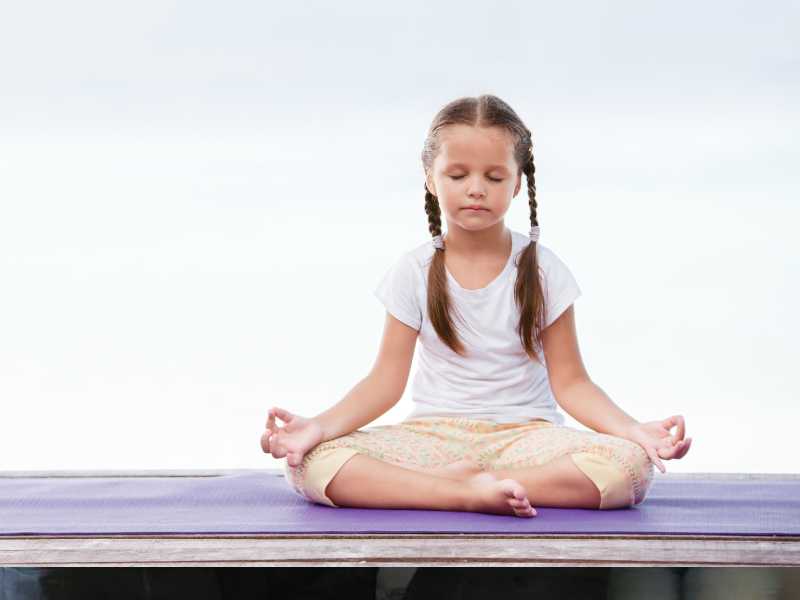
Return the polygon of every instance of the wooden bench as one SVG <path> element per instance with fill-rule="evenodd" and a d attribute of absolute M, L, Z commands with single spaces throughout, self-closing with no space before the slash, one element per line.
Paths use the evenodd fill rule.
<path fill-rule="evenodd" d="M 0 535 L 0 566 L 16 566 L 363 566 L 411 567 L 431 566 L 800 566 L 800 535 L 610 535 L 526 534 L 429 534 L 423 533 L 393 534 L 299 534 L 63 535 Z M 0 471 L 0 478 L 19 477 L 53 478 L 60 477 L 203 477 L 239 473 L 241 469 L 224 470 L 110 471 Z M 800 480 L 800 475 L 695 473 L 669 474 L 660 477 L 700 478 L 722 481 L 734 479 L 754 481 Z"/>

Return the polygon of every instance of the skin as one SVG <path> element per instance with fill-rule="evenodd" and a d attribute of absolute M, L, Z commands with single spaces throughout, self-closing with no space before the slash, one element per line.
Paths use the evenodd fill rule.
<path fill-rule="evenodd" d="M 426 176 L 426 187 L 437 199 L 448 226 L 446 257 L 465 261 L 486 263 L 499 258 L 504 262 L 509 253 L 510 235 L 504 223 L 504 217 L 510 206 L 512 199 L 518 195 L 521 188 L 522 173 L 513 156 L 513 141 L 510 133 L 495 127 L 485 128 L 458 124 L 445 127 L 440 132 L 440 150 Z M 486 211 L 472 211 L 464 208 L 473 204 L 485 207 Z"/>
<path fill-rule="evenodd" d="M 565 456 L 544 466 L 485 473 L 477 462 L 467 459 L 436 469 L 426 469 L 408 464 L 382 462 L 359 454 L 345 464 L 328 487 L 328 494 L 340 505 L 356 506 L 382 505 L 433 507 L 505 514 L 521 517 L 536 516 L 529 496 L 546 505 L 597 508 L 599 501 L 597 487 Z M 426 187 L 437 198 L 448 227 L 446 238 L 446 265 L 458 281 L 468 288 L 482 288 L 497 275 L 510 254 L 511 236 L 504 223 L 504 216 L 521 188 L 521 171 L 514 158 L 512 135 L 502 129 L 452 125 L 440 131 L 440 151 L 426 175 Z M 609 402 L 600 390 L 596 390 L 583 365 L 578 348 L 574 317 L 574 307 L 570 307 L 542 333 L 549 376 L 553 385 L 581 382 L 587 383 L 586 403 Z M 286 457 L 290 466 L 297 466 L 306 452 L 322 441 L 322 431 L 316 422 L 274 406 L 270 411 L 261 443 L 263 451 L 277 458 Z M 632 424 L 624 429 L 624 437 L 640 444 L 660 471 L 665 472 L 661 459 L 680 459 L 690 450 L 691 438 L 685 439 L 685 424 L 682 416 L 675 415 L 663 420 Z M 471 204 L 486 208 L 478 212 L 465 209 Z M 274 421 L 276 417 L 285 422 L 285 427 L 279 428 Z M 673 436 L 669 431 L 675 426 L 678 432 Z M 383 479 L 379 482 L 375 476 L 378 471 Z"/>
<path fill-rule="evenodd" d="M 496 276 L 510 253 L 510 234 L 504 225 L 504 217 L 521 188 L 522 173 L 514 158 L 514 139 L 507 130 L 496 127 L 477 127 L 455 123 L 440 130 L 440 151 L 426 175 L 426 187 L 437 199 L 448 226 L 445 264 L 459 282 L 468 281 L 467 289 L 482 287 Z M 687 453 L 691 444 L 691 438 L 685 439 L 685 422 L 682 416 L 674 415 L 662 420 L 632 424 L 625 433 L 625 437 L 640 444 L 662 474 L 666 471 L 660 459 L 680 459 Z M 563 371 L 580 374 L 580 378 L 591 381 L 580 359 L 574 324 L 574 309 L 570 308 L 565 315 L 544 332 L 544 341 L 548 363 L 558 363 Z M 486 207 L 486 211 L 471 211 L 464 208 L 473 204 Z M 675 436 L 670 433 L 671 428 L 678 428 Z"/>

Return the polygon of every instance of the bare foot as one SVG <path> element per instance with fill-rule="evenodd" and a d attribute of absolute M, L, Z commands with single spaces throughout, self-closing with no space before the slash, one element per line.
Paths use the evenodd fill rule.
<path fill-rule="evenodd" d="M 476 461 L 468 459 L 464 459 L 436 468 L 426 468 L 406 463 L 393 463 L 404 468 L 429 474 L 441 477 L 463 481 L 484 471 Z"/>
<path fill-rule="evenodd" d="M 466 511 L 511 515 L 521 517 L 533 517 L 537 514 L 535 509 L 530 505 L 525 488 L 518 481 L 511 479 L 499 479 L 490 472 L 482 472 L 467 478 L 464 482 L 467 487 Z"/>

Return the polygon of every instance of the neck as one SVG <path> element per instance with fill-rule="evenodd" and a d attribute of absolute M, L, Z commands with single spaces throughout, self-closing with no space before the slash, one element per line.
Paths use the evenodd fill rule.
<path fill-rule="evenodd" d="M 511 236 L 510 232 L 502 221 L 486 229 L 478 231 L 470 231 L 448 223 L 448 232 L 444 235 L 446 251 L 466 257 L 482 257 L 492 255 L 507 255 Z"/>

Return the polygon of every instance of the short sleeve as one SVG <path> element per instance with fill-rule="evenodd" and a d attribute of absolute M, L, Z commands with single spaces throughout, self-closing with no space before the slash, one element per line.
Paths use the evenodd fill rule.
<path fill-rule="evenodd" d="M 573 274 L 567 266 L 555 253 L 548 249 L 540 246 L 544 250 L 541 262 L 541 267 L 544 274 L 545 300 L 545 315 L 544 324 L 545 328 L 554 322 L 582 293 Z"/>
<path fill-rule="evenodd" d="M 384 305 L 389 313 L 405 324 L 419 331 L 422 323 L 422 314 L 417 297 L 417 289 L 421 274 L 411 256 L 406 255 L 394 264 L 385 275 L 373 293 Z"/>

